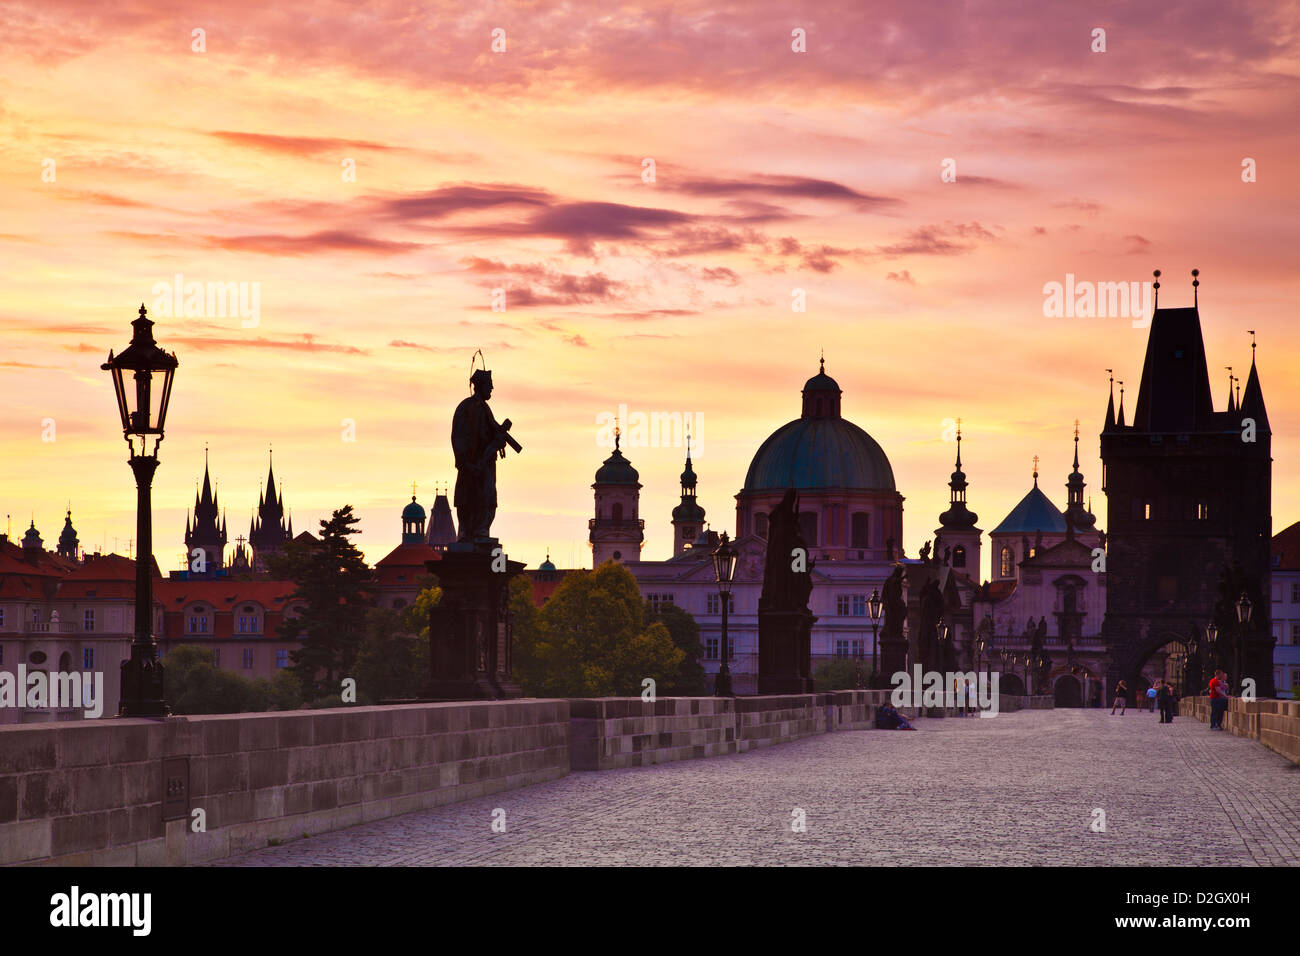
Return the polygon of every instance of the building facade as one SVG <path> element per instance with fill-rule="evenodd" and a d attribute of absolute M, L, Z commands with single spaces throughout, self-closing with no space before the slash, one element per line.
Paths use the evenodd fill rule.
<path fill-rule="evenodd" d="M 1154 655 L 1184 655 L 1193 635 L 1202 640 L 1212 615 L 1225 634 L 1233 630 L 1236 620 L 1219 595 L 1219 581 L 1226 571 L 1241 581 L 1254 609 L 1244 644 L 1244 672 L 1256 680 L 1256 695 L 1273 697 L 1273 630 L 1271 622 L 1271 435 L 1252 344 L 1252 364 L 1240 404 L 1230 388 L 1226 411 L 1214 409 L 1198 307 L 1160 309 L 1157 298 L 1132 422 L 1125 423 L 1122 392 L 1118 416 L 1112 395 L 1101 437 L 1102 484 L 1107 496 L 1107 607 L 1104 634 L 1111 661 L 1108 679 L 1111 687 L 1124 678 L 1131 691 L 1140 687 L 1146 662 Z"/>

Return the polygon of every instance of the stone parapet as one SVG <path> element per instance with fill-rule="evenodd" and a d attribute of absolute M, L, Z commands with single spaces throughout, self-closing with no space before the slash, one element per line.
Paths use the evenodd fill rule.
<path fill-rule="evenodd" d="M 68 865 L 175 865 L 199 863 L 289 839 L 555 779 L 569 772 L 569 703 L 562 699 L 343 708 L 263 714 L 177 717 L 161 721 L 117 719 L 0 727 L 0 864 L 41 863 Z"/>
<path fill-rule="evenodd" d="M 1231 698 L 1224 720 L 1226 732 L 1256 740 L 1295 763 L 1300 764 L 1300 701 L 1268 699 L 1246 700 L 1239 698 Z M 1179 702 L 1179 714 L 1207 723 L 1210 718 L 1210 701 L 1208 697 L 1183 697 Z"/>

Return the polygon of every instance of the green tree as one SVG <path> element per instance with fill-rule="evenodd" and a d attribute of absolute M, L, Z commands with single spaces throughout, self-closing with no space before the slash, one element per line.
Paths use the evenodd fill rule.
<path fill-rule="evenodd" d="M 834 690 L 848 690 L 855 689 L 857 685 L 857 659 L 851 658 L 838 658 L 820 663 L 814 668 L 814 687 L 816 692 L 823 693 Z M 870 674 L 870 661 L 863 660 L 863 679 L 864 685 L 868 682 Z"/>
<path fill-rule="evenodd" d="M 706 673 L 700 661 L 706 651 L 700 640 L 700 630 L 695 618 L 688 612 L 674 604 L 662 604 L 654 608 L 647 602 L 645 606 L 645 618 L 647 622 L 659 621 L 666 627 L 676 647 L 683 652 L 684 656 L 676 675 L 664 685 L 658 687 L 658 693 L 667 696 L 705 696 L 708 692 Z"/>
<path fill-rule="evenodd" d="M 295 676 L 286 670 L 278 672 L 272 680 L 261 678 L 251 680 L 218 667 L 214 650 L 194 645 L 180 645 L 171 650 L 164 659 L 167 699 L 174 713 L 183 715 L 216 714 L 296 709 L 301 703 L 301 689 Z"/>
<path fill-rule="evenodd" d="M 635 580 L 624 566 L 610 560 L 594 571 L 569 574 L 534 618 L 521 606 L 528 594 L 523 585 L 511 585 L 511 607 L 521 612 L 514 622 L 516 642 L 515 673 L 521 684 L 531 695 L 561 697 L 640 696 L 643 678 L 654 678 L 657 689 L 675 681 L 685 655 L 662 622 L 646 620 L 645 609 Z"/>
<path fill-rule="evenodd" d="M 273 556 L 269 564 L 272 576 L 296 582 L 293 599 L 306 607 L 299 617 L 284 621 L 279 632 L 285 639 L 301 641 L 301 646 L 290 655 L 307 697 L 317 698 L 336 694 L 340 678 L 350 676 L 366 632 L 367 613 L 371 610 L 370 587 L 373 575 L 350 537 L 358 533 L 350 504 L 333 512 L 331 519 L 321 521 L 320 541 L 287 544 L 281 555 Z"/>
<path fill-rule="evenodd" d="M 428 610 L 440 595 L 437 589 L 422 591 L 413 605 L 400 611 L 386 608 L 371 608 L 366 621 L 366 634 L 354 667 L 359 703 L 374 703 L 386 699 L 406 699 L 418 697 L 428 680 L 429 655 L 428 642 Z M 423 628 L 419 626 L 423 608 Z"/>

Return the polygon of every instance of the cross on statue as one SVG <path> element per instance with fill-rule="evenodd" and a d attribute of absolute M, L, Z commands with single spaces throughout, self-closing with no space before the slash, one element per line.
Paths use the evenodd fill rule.
<path fill-rule="evenodd" d="M 1039 456 L 1035 455 L 1033 458 L 1034 471 L 1035 475 L 1037 475 L 1039 463 Z"/>
<path fill-rule="evenodd" d="M 240 535 L 236 537 L 236 541 L 240 548 L 242 549 L 247 540 L 244 535 Z"/>
<path fill-rule="evenodd" d="M 418 487 L 416 482 L 413 482 L 411 488 L 412 486 L 412 494 L 413 498 L 415 497 L 417 488 Z"/>

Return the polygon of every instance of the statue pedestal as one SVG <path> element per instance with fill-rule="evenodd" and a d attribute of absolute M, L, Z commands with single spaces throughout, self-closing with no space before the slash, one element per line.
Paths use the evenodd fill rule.
<path fill-rule="evenodd" d="M 511 676 L 513 643 L 509 617 L 509 581 L 523 570 L 524 564 L 484 550 L 447 550 L 439 561 L 425 562 L 429 572 L 437 576 L 442 592 L 441 601 L 430 611 L 430 674 L 424 697 L 435 700 L 503 699 L 521 697 L 523 693 Z"/>
<path fill-rule="evenodd" d="M 808 611 L 775 611 L 766 609 L 761 599 L 758 620 L 759 668 L 757 691 L 760 695 L 814 693 L 814 684 L 811 672 L 811 628 L 817 617 Z"/>

